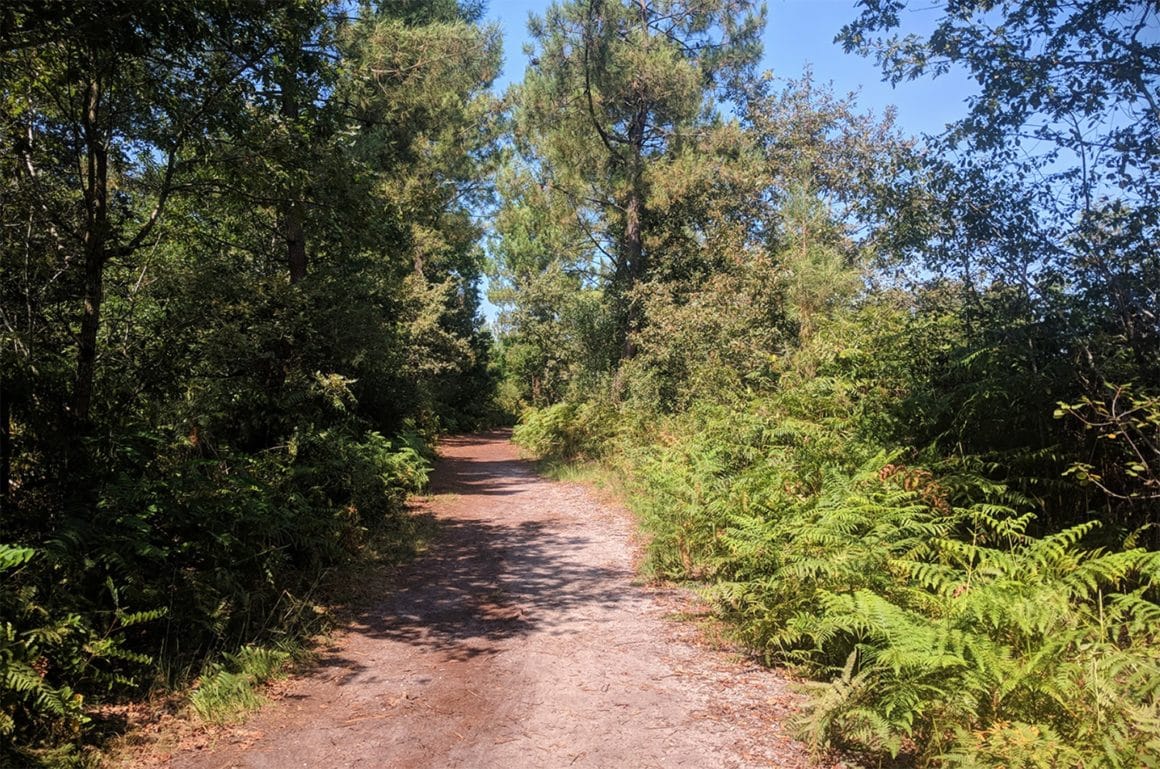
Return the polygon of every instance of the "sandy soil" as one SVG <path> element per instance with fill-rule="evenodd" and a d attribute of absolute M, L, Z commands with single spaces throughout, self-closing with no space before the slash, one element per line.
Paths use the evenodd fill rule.
<path fill-rule="evenodd" d="M 787 737 L 781 723 L 796 701 L 782 677 L 704 643 L 695 624 L 672 618 L 697 607 L 684 591 L 643 586 L 634 575 L 632 525 L 626 513 L 579 486 L 541 479 L 516 453 L 502 432 L 446 440 L 427 506 L 443 531 L 425 556 L 399 570 L 324 651 L 315 670 L 284 685 L 278 698 L 246 723 L 154 764 L 179 769 L 334 767 L 509 769 L 694 767 L 811 767 L 803 748 Z"/>

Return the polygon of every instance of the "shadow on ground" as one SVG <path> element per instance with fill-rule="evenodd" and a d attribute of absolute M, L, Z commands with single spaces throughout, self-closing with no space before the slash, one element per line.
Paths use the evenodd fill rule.
<path fill-rule="evenodd" d="M 632 576 L 627 569 L 591 563 L 585 549 L 593 544 L 582 527 L 554 515 L 559 489 L 535 474 L 530 463 L 511 458 L 483 443 L 502 448 L 501 437 L 494 434 L 453 438 L 444 443 L 445 455 L 432 477 L 432 492 L 459 497 L 436 507 L 440 534 L 427 553 L 398 572 L 390 596 L 355 613 L 349 631 L 381 639 L 389 639 L 443 654 L 449 660 L 465 661 L 502 652 L 506 641 L 534 632 L 575 633 L 574 617 L 617 605 L 624 599 L 623 580 Z M 342 682 L 372 674 L 363 662 L 324 652 L 319 664 L 332 675 L 338 667 Z M 479 446 L 478 456 L 461 456 L 473 446 Z"/>

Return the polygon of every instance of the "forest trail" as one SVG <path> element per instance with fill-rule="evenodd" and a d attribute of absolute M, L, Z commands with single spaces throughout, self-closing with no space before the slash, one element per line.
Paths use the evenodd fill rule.
<path fill-rule="evenodd" d="M 286 769 L 290 767 L 381 767 L 385 769 L 530 769 L 691 767 L 808 767 L 811 761 L 780 723 L 794 705 L 784 678 L 699 642 L 695 625 L 670 617 L 696 606 L 684 591 L 642 586 L 634 573 L 633 529 L 628 515 L 579 486 L 540 478 L 500 432 L 446 439 L 425 508 L 438 519 L 442 531 L 426 554 L 395 572 L 380 601 L 367 605 L 344 630 L 333 637 L 311 673 L 290 682 L 279 697 L 243 725 L 194 750 L 173 754 L 166 765 L 175 769 Z"/>

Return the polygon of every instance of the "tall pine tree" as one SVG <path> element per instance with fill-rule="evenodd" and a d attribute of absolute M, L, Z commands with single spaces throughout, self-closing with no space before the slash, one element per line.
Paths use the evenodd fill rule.
<path fill-rule="evenodd" d="M 560 207 L 575 212 L 569 223 L 581 264 L 570 265 L 586 273 L 603 290 L 614 331 L 618 359 L 634 355 L 632 333 L 644 323 L 642 305 L 633 290 L 662 270 L 664 256 L 657 247 L 663 220 L 660 209 L 682 190 L 666 188 L 674 179 L 660 172 L 679 158 L 688 160 L 704 133 L 720 120 L 721 104 L 737 94 L 739 81 L 753 68 L 760 53 L 761 14 L 749 0 L 630 0 L 613 2 L 575 0 L 555 5 L 530 23 L 532 59 L 523 82 L 514 92 L 517 144 L 529 171 Z"/>

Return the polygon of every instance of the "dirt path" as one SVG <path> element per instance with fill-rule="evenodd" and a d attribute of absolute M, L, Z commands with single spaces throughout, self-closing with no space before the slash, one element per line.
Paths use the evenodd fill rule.
<path fill-rule="evenodd" d="M 447 440 L 428 507 L 441 523 L 442 533 L 426 555 L 394 575 L 395 587 L 336 638 L 312 674 L 290 683 L 283 695 L 244 725 L 204 748 L 171 757 L 172 769 L 381 767 L 385 769 L 527 769 L 693 767 L 809 767 L 801 747 L 786 737 L 777 723 L 792 703 L 782 678 L 698 644 L 694 626 L 665 617 L 690 604 L 680 592 L 642 587 L 634 576 L 630 524 L 624 512 L 599 502 L 582 487 L 538 478 L 500 433 Z"/>

